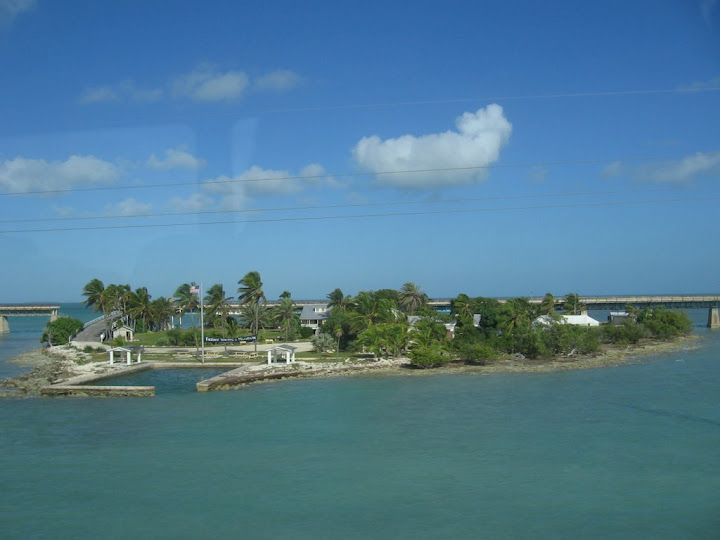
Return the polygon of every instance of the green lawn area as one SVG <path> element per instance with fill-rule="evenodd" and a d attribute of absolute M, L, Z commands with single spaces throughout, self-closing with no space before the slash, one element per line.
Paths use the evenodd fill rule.
<path fill-rule="evenodd" d="M 152 332 L 138 333 L 134 336 L 136 341 L 132 343 L 133 345 L 156 346 L 174 346 L 169 344 L 167 331 Z M 284 335 L 281 330 L 270 329 L 259 332 L 259 343 L 263 343 L 267 339 L 272 339 L 277 342 L 284 341 Z M 222 337 L 222 333 L 215 329 L 205 329 L 205 335 L 212 337 Z M 238 333 L 239 337 L 245 336 L 249 336 L 250 332 L 244 329 Z M 193 329 L 184 329 L 183 332 L 189 332 Z M 187 347 L 192 345 L 183 345 Z"/>

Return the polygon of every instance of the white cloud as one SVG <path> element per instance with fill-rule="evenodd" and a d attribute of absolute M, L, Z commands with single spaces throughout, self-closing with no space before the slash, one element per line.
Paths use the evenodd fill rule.
<path fill-rule="evenodd" d="M 51 207 L 52 209 L 58 217 L 63 217 L 63 218 L 71 216 L 75 213 L 75 208 L 71 206 L 52 205 Z"/>
<path fill-rule="evenodd" d="M 158 101 L 162 97 L 164 93 L 162 89 L 154 88 L 139 88 L 131 81 L 126 81 L 112 85 L 103 85 L 84 88 L 79 100 L 82 104 L 104 103 L 122 101 L 129 101 L 150 103 Z"/>
<path fill-rule="evenodd" d="M 164 158 L 157 158 L 153 153 L 150 157 L 147 162 L 148 167 L 159 170 L 185 169 L 190 170 L 197 170 L 203 168 L 206 164 L 205 160 L 195 157 L 190 153 L 180 148 L 166 149 Z"/>
<path fill-rule="evenodd" d="M 711 22 L 712 13 L 716 5 L 717 1 L 715 0 L 700 0 L 700 7 L 701 13 L 706 24 L 709 26 Z"/>
<path fill-rule="evenodd" d="M 534 166 L 527 172 L 527 177 L 528 181 L 532 183 L 541 184 L 545 182 L 547 178 L 548 173 L 548 169 L 543 166 Z"/>
<path fill-rule="evenodd" d="M 116 91 L 110 86 L 103 86 L 89 87 L 83 90 L 80 100 L 81 103 L 97 103 L 117 101 L 121 98 Z"/>
<path fill-rule="evenodd" d="M 30 159 L 22 157 L 17 157 L 11 160 L 6 160 L 0 164 L 0 185 L 8 191 L 24 193 L 35 191 L 61 190 L 79 186 L 91 186 L 96 184 L 109 183 L 119 178 L 121 170 L 113 164 L 93 156 L 84 156 L 74 155 L 63 161 L 47 161 L 40 159 Z"/>
<path fill-rule="evenodd" d="M 287 91 L 299 85 L 302 79 L 299 75 L 292 71 L 288 70 L 276 70 L 256 78 L 253 82 L 253 87 L 259 91 L 269 91 L 278 93 Z"/>
<path fill-rule="evenodd" d="M 612 177 L 622 175 L 629 175 L 635 182 L 650 183 L 686 183 L 694 180 L 699 177 L 712 174 L 720 174 L 720 152 L 711 152 L 707 153 L 697 153 L 679 160 L 648 164 L 630 167 L 618 162 L 608 165 L 603 171 L 603 176 Z"/>
<path fill-rule="evenodd" d="M 0 23 L 7 24 L 11 23 L 13 19 L 24 12 L 30 11 L 36 7 L 36 0 L 0 0 Z"/>
<path fill-rule="evenodd" d="M 196 70 L 176 78 L 171 85 L 176 96 L 204 102 L 223 101 L 234 101 L 242 97 L 249 84 L 249 77 L 243 71 L 235 71 L 219 72 L 208 66 L 200 66 Z"/>
<path fill-rule="evenodd" d="M 457 130 L 419 136 L 409 135 L 383 140 L 379 136 L 363 137 L 353 149 L 353 157 L 360 166 L 377 174 L 377 182 L 386 185 L 409 188 L 426 188 L 462 185 L 480 181 L 487 177 L 486 169 L 476 169 L 430 172 L 383 174 L 381 172 L 484 167 L 496 162 L 499 158 L 501 149 L 508 143 L 513 127 L 504 116 L 502 106 L 492 104 L 473 113 L 467 112 L 456 119 Z"/>
<path fill-rule="evenodd" d="M 687 85 L 680 86 L 677 90 L 690 92 L 697 91 L 703 91 L 701 90 L 720 88 L 720 76 L 718 76 L 713 78 L 706 81 L 695 81 Z"/>
<path fill-rule="evenodd" d="M 109 204 L 105 206 L 105 211 L 107 215 L 131 216 L 146 214 L 152 210 L 152 205 L 148 203 L 143 203 L 133 198 L 129 198 L 114 204 Z"/>
<path fill-rule="evenodd" d="M 110 84 L 86 87 L 80 95 L 79 102 L 85 104 L 117 102 L 155 102 L 169 94 L 177 98 L 203 102 L 226 102 L 240 100 L 250 88 L 258 92 L 269 92 L 280 93 L 288 91 L 300 84 L 303 80 L 298 74 L 290 70 L 276 70 L 251 80 L 245 72 L 237 70 L 220 71 L 212 65 L 204 64 L 187 73 L 183 74 L 171 80 L 165 85 L 166 89 L 147 87 L 140 88 L 131 80 Z"/>
<path fill-rule="evenodd" d="M 210 208 L 214 202 L 214 198 L 202 193 L 194 193 L 187 198 L 175 197 L 171 198 L 168 204 L 174 210 L 180 212 L 198 212 Z"/>
<path fill-rule="evenodd" d="M 253 166 L 242 173 L 233 177 L 222 176 L 205 182 L 203 186 L 207 192 L 221 195 L 221 205 L 222 209 L 240 210 L 246 208 L 250 198 L 254 196 L 286 196 L 298 194 L 310 187 L 328 186 L 333 187 L 337 184 L 331 177 L 326 176 L 325 170 L 320 164 L 309 164 L 298 173 L 294 174 L 287 170 L 274 170 Z"/>

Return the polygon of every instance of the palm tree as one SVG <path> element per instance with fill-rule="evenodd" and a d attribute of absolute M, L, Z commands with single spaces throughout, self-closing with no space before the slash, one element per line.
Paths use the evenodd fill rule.
<path fill-rule="evenodd" d="M 352 297 L 349 295 L 345 296 L 340 288 L 337 288 L 327 295 L 328 300 L 329 298 L 328 308 L 345 309 L 351 307 L 352 301 Z"/>
<path fill-rule="evenodd" d="M 175 301 L 180 317 L 180 327 L 182 327 L 182 318 L 185 313 L 194 313 L 199 308 L 198 295 L 191 292 L 196 285 L 194 281 L 190 283 L 184 283 L 177 288 L 174 294 Z M 193 329 L 194 327 L 194 318 L 193 320 Z"/>
<path fill-rule="evenodd" d="M 223 331 L 223 337 L 225 337 L 225 329 L 230 309 L 230 301 L 233 297 L 227 297 L 222 284 L 213 284 L 208 291 L 204 299 L 205 304 L 209 313 L 210 322 L 216 327 L 220 326 Z"/>
<path fill-rule="evenodd" d="M 270 321 L 269 313 L 265 306 L 259 303 L 253 303 L 249 304 L 246 304 L 242 311 L 241 317 L 250 331 L 255 337 L 255 352 L 257 352 L 257 342 L 259 338 L 259 331 L 269 325 Z"/>
<path fill-rule="evenodd" d="M 273 314 L 278 325 L 284 328 L 285 332 L 285 339 L 289 340 L 290 331 L 293 320 L 297 317 L 295 310 L 295 304 L 289 296 L 287 297 L 282 297 L 278 305 L 273 309 Z"/>
<path fill-rule="evenodd" d="M 554 298 L 552 294 L 548 292 L 545 295 L 540 305 L 540 315 L 553 315 L 555 312 L 555 302 Z"/>
<path fill-rule="evenodd" d="M 260 273 L 256 271 L 250 271 L 238 282 L 239 286 L 238 291 L 240 304 L 248 307 L 254 305 L 259 306 L 261 301 L 264 303 L 266 299 L 265 295 L 262 289 L 263 284 L 261 278 Z M 257 331 L 260 326 L 260 321 L 256 318 L 254 322 L 254 327 Z M 255 313 L 256 317 L 259 317 L 261 310 L 256 308 Z M 257 338 L 255 344 L 255 352 L 257 352 Z"/>
<path fill-rule="evenodd" d="M 402 310 L 409 314 L 413 314 L 417 309 L 426 304 L 428 297 L 417 285 L 411 282 L 408 282 L 403 285 L 399 295 L 399 304 Z"/>
<path fill-rule="evenodd" d="M 474 302 L 467 294 L 461 293 L 451 302 L 453 312 L 463 324 L 472 324 L 472 322 L 474 311 Z"/>
<path fill-rule="evenodd" d="M 169 299 L 162 296 L 151 302 L 151 310 L 152 314 L 151 323 L 153 327 L 158 330 L 167 330 L 171 325 L 171 318 L 175 312 L 175 310 L 172 299 Z"/>
<path fill-rule="evenodd" d="M 140 287 L 130 296 L 128 304 L 129 304 L 129 314 L 133 319 L 142 321 L 145 332 L 149 329 L 149 322 L 153 315 L 151 303 L 151 296 L 146 287 Z"/>
<path fill-rule="evenodd" d="M 566 295 L 564 304 L 563 305 L 563 309 L 566 313 L 571 314 L 580 314 L 587 307 L 580 302 L 580 296 L 576 293 L 570 293 Z"/>
<path fill-rule="evenodd" d="M 520 329 L 528 327 L 534 314 L 534 307 L 529 302 L 527 298 L 522 297 L 512 299 L 505 303 L 503 307 L 503 328 L 509 335 Z"/>
<path fill-rule="evenodd" d="M 386 298 L 378 298 L 375 294 L 364 291 L 360 291 L 355 298 L 352 311 L 354 322 L 352 326 L 358 330 L 366 328 L 381 322 L 388 322 L 394 319 L 393 312 L 393 305 L 392 301 Z"/>
<path fill-rule="evenodd" d="M 82 295 L 86 297 L 84 304 L 88 307 L 92 307 L 94 312 L 101 311 L 101 298 L 105 288 L 103 282 L 96 278 L 87 283 L 83 289 Z"/>

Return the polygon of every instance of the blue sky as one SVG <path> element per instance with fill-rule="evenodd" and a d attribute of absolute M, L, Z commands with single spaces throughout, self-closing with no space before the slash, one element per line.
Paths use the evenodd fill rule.
<path fill-rule="evenodd" d="M 1 302 L 80 301 L 83 284 L 96 277 L 105 282 L 147 286 L 154 297 L 171 295 L 182 282 L 223 283 L 231 295 L 246 272 L 259 270 L 269 299 L 288 289 L 297 299 L 322 298 L 337 286 L 349 294 L 415 282 L 431 296 L 536 296 L 544 294 L 716 293 L 719 289 L 720 57 L 720 4 L 715 0 L 556 2 L 507 1 L 327 2 L 323 1 L 107 2 L 0 0 L 0 254 Z"/>

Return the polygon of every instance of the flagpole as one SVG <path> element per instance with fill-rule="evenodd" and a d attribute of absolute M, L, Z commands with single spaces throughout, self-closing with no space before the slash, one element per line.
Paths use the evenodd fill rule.
<path fill-rule="evenodd" d="M 201 316 L 201 363 L 205 364 L 204 363 L 205 359 L 204 338 L 204 313 L 203 304 L 204 304 L 202 296 L 202 281 L 199 288 L 200 294 L 199 298 L 200 302 Z"/>

